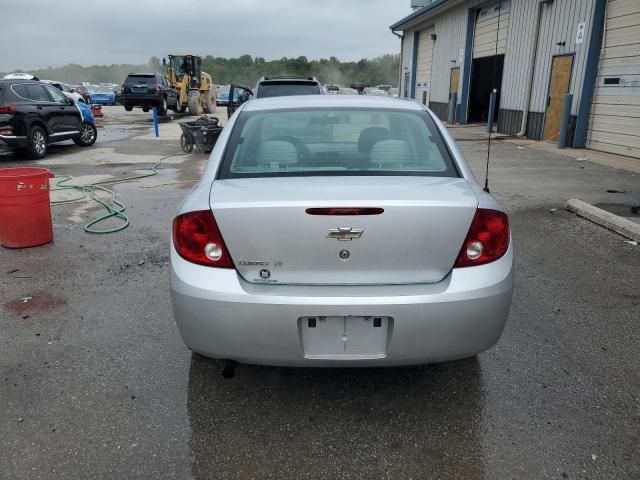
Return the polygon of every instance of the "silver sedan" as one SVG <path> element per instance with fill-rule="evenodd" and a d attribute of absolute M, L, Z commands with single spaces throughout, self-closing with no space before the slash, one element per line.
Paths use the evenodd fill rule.
<path fill-rule="evenodd" d="M 416 102 L 380 97 L 344 96 L 302 96 L 255 100 L 243 104 L 229 121 L 212 152 L 202 179 L 184 200 L 173 222 L 170 289 L 176 324 L 187 347 L 204 356 L 248 363 L 287 366 L 392 366 L 444 361 L 473 356 L 498 342 L 509 314 L 513 288 L 513 249 L 507 215 L 491 196 L 480 187 L 447 130 L 431 112 Z"/>

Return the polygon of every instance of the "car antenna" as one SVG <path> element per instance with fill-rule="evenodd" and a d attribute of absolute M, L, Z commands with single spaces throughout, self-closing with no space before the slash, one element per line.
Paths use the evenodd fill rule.
<path fill-rule="evenodd" d="M 502 0 L 500 0 L 498 7 L 498 17 L 496 34 L 495 45 L 495 52 L 493 66 L 493 77 L 491 94 L 496 96 L 494 101 L 494 105 L 489 104 L 495 111 L 495 103 L 497 100 L 497 88 L 496 84 L 497 76 L 497 65 L 498 47 L 500 23 L 502 4 Z M 489 173 L 490 155 L 492 135 L 494 119 L 493 118 L 493 112 L 489 112 L 489 116 L 492 120 L 489 130 L 486 164 L 484 190 L 485 192 L 490 193 L 489 186 Z"/>

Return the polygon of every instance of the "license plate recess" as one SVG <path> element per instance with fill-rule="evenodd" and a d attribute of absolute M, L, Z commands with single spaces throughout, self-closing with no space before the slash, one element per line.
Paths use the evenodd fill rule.
<path fill-rule="evenodd" d="M 386 357 L 389 335 L 392 319 L 386 316 L 310 316 L 299 318 L 299 325 L 305 358 L 318 359 L 373 359 Z"/>

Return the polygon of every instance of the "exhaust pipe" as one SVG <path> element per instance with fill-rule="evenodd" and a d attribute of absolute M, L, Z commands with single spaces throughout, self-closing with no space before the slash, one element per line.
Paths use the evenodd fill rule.
<path fill-rule="evenodd" d="M 223 378 L 228 379 L 230 379 L 234 377 L 237 364 L 237 362 L 229 359 L 225 361 L 225 366 L 223 367 L 222 374 Z"/>

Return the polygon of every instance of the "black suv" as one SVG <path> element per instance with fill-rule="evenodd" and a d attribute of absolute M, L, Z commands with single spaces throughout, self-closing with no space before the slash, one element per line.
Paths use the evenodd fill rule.
<path fill-rule="evenodd" d="M 227 107 L 227 114 L 229 118 L 241 104 L 252 98 L 261 98 L 287 96 L 308 95 L 321 95 L 327 93 L 317 78 L 313 77 L 271 76 L 266 76 L 261 78 L 253 91 L 246 87 L 238 85 L 231 85 L 229 93 L 229 101 Z"/>
<path fill-rule="evenodd" d="M 271 76 L 265 76 L 260 79 L 255 89 L 255 98 L 260 98 L 284 96 L 305 95 L 311 95 L 324 94 L 325 92 L 320 82 L 314 77 Z"/>
<path fill-rule="evenodd" d="M 177 111 L 178 94 L 176 89 L 172 88 L 168 81 L 162 74 L 134 73 L 128 75 L 122 87 L 122 93 L 120 100 L 126 111 L 130 111 L 135 107 L 140 107 L 147 113 L 151 107 L 156 106 L 160 115 L 166 115 L 168 107 Z"/>
<path fill-rule="evenodd" d="M 47 152 L 49 144 L 72 139 L 77 144 L 83 146 L 92 145 L 95 141 L 95 128 L 92 135 L 84 135 L 83 117 L 78 107 L 59 90 L 52 85 L 33 80 L 15 80 L 0 80 L 0 141 L 13 149 L 24 151 L 30 158 L 37 159 L 43 158 Z"/>

